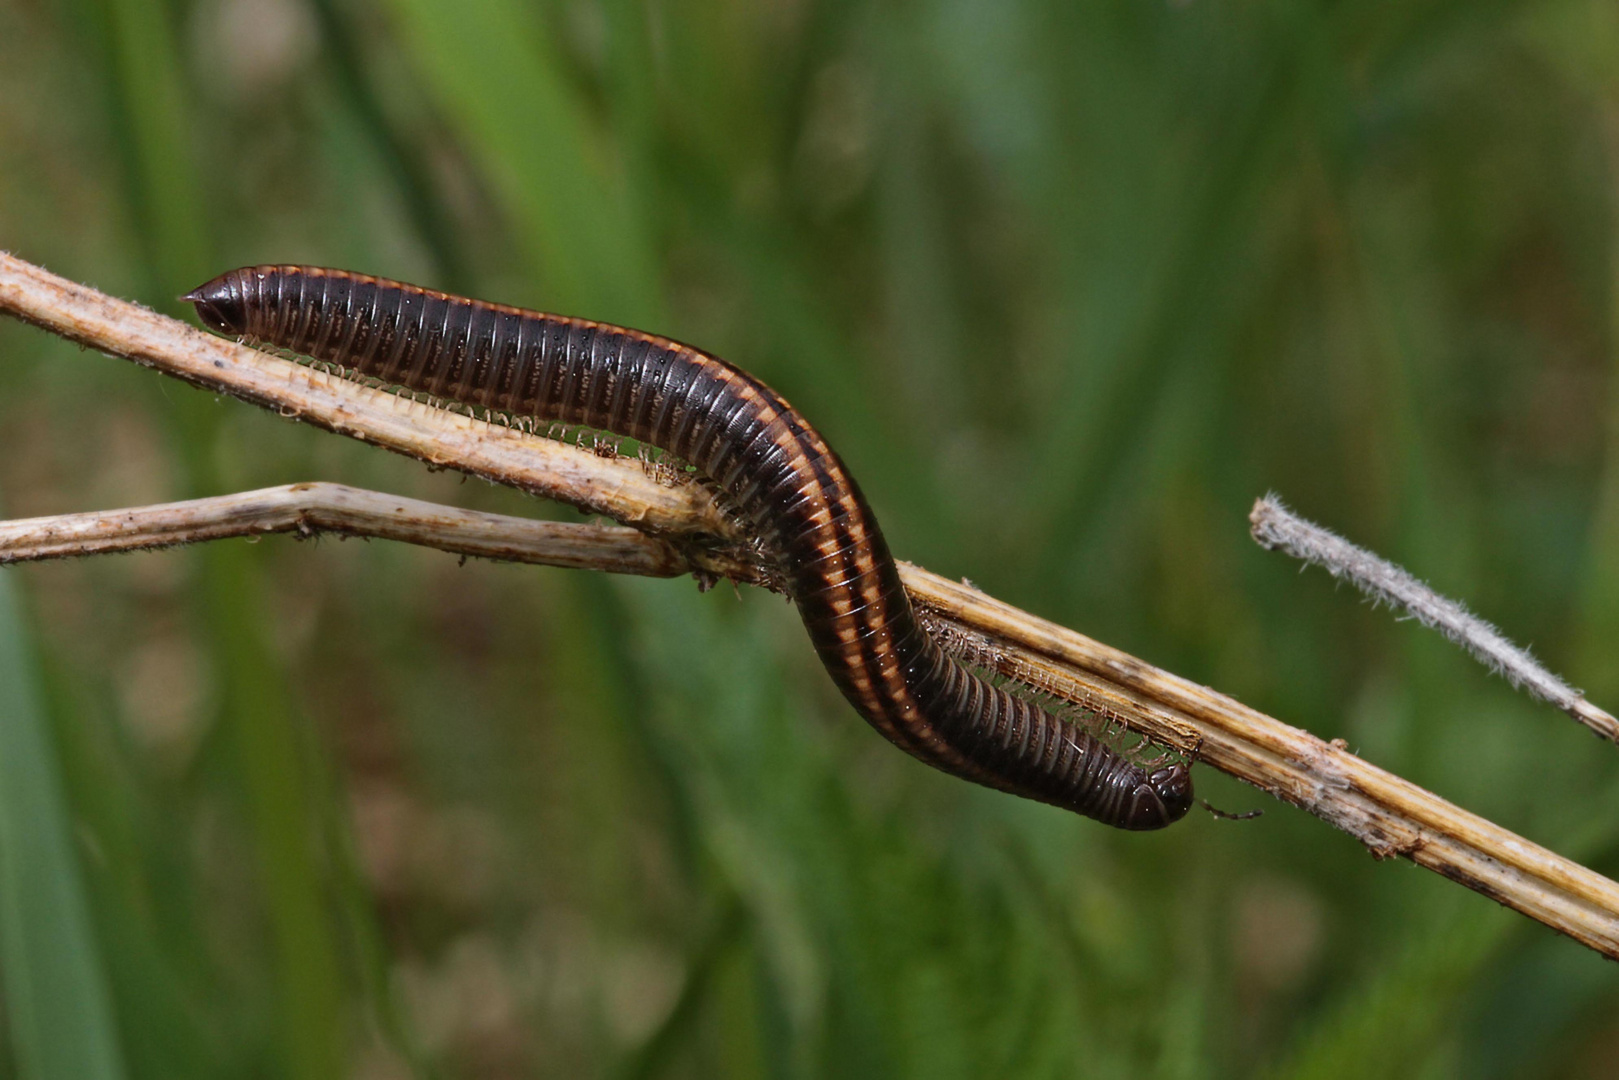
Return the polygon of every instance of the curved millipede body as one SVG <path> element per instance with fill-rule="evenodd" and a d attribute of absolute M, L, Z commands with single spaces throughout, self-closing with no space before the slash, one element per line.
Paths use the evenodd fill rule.
<path fill-rule="evenodd" d="M 837 455 L 778 393 L 732 365 L 670 339 L 609 325 L 472 300 L 348 272 L 299 266 L 263 266 L 232 270 L 187 295 L 205 324 L 220 333 L 257 339 L 396 385 L 469 405 L 605 430 L 660 448 L 692 464 L 726 494 L 778 565 L 819 656 L 842 693 L 881 734 L 922 761 L 971 781 L 1069 809 L 1123 829 L 1157 829 L 1182 817 L 1192 802 L 1189 768 L 1181 763 L 1153 770 L 1120 754 L 1086 730 L 991 685 L 948 656 L 921 627 L 871 509 Z"/>

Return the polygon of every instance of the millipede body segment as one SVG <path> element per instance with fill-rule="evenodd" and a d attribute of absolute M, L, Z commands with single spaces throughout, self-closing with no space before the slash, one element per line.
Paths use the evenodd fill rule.
<path fill-rule="evenodd" d="M 1113 749 L 1090 732 L 990 684 L 947 655 L 920 625 L 874 515 L 842 461 L 794 408 L 768 386 L 730 364 L 673 340 L 625 328 L 473 300 L 343 271 L 297 266 L 259 266 L 230 271 L 186 295 L 203 323 L 222 334 L 258 339 L 395 385 L 472 406 L 605 430 L 658 447 L 690 463 L 723 491 L 777 563 L 818 655 L 841 692 L 879 732 L 911 755 L 950 774 L 1133 830 L 1160 828 L 1182 817 L 1192 802 L 1189 766 L 1145 767 Z"/>

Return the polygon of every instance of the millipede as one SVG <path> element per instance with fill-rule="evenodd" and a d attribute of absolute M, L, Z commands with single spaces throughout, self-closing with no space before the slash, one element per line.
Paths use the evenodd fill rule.
<path fill-rule="evenodd" d="M 724 495 L 778 571 L 821 661 L 846 700 L 882 735 L 912 756 L 951 775 L 1132 830 L 1159 829 L 1183 817 L 1193 802 L 1188 764 L 1138 761 L 1088 730 L 984 679 L 946 652 L 919 621 L 871 507 L 838 455 L 781 395 L 735 366 L 672 339 L 631 329 L 486 302 L 347 271 L 301 266 L 256 266 L 229 271 L 184 296 L 213 331 L 270 344 L 402 389 L 518 417 L 588 427 L 633 439 L 687 462 Z"/>

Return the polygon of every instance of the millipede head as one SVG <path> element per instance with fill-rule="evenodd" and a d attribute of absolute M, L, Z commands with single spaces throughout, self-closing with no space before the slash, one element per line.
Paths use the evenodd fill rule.
<path fill-rule="evenodd" d="M 1124 816 L 1117 824 L 1124 829 L 1143 831 L 1163 828 L 1184 817 L 1194 803 L 1189 765 L 1180 763 L 1153 772 L 1136 788 L 1127 805 Z"/>
<path fill-rule="evenodd" d="M 211 330 L 232 337 L 239 337 L 247 333 L 248 310 L 237 272 L 233 271 L 209 281 L 181 297 L 182 301 L 194 304 L 200 321 Z"/>

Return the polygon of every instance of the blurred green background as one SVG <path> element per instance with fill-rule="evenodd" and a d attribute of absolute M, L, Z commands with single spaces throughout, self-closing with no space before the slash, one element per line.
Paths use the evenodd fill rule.
<path fill-rule="evenodd" d="M 1619 874 L 1619 755 L 1426 635 L 1247 540 L 1247 507 L 1266 489 L 1468 601 L 1611 709 L 1619 702 L 1619 264 L 1619 9 L 1609 0 L 1104 0 L 540 0 L 0 0 L 0 247 L 156 308 L 224 268 L 273 260 L 329 264 L 660 331 L 706 346 L 768 379 L 815 420 L 860 477 L 898 552 L 1306 727 L 1610 875 Z M 930 773 L 880 740 L 834 695 L 788 606 L 765 594 L 480 563 L 380 543 L 271 541 L 8 570 L 0 578 L 0 1076 L 41 1077 L 1598 1077 L 1619 1071 L 1619 967 L 1407 863 L 1376 864 L 1346 835 L 1202 768 L 1201 792 L 1226 809 L 1268 811 L 1244 825 L 1197 814 L 1162 835 L 1128 835 Z M 511 513 L 568 513 L 315 432 L 7 323 L 0 325 L 0 491 L 9 517 L 109 507 L 323 478 Z"/>

